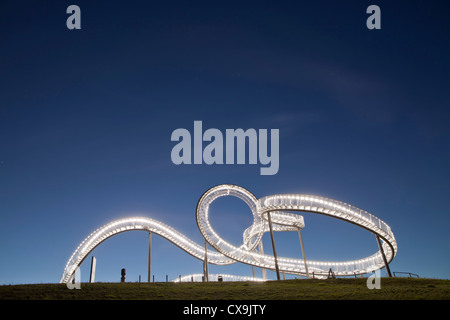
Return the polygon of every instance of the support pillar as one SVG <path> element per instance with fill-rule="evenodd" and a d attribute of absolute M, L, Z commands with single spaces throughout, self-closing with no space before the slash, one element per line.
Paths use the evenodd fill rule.
<path fill-rule="evenodd" d="M 393 277 L 392 276 L 387 260 L 382 246 L 381 241 L 378 235 L 376 237 L 379 248 L 385 265 L 387 273 L 389 277 Z"/>
<path fill-rule="evenodd" d="M 280 274 L 279 269 L 277 256 L 275 244 L 273 232 L 271 217 L 270 212 L 268 212 L 268 219 L 270 232 L 272 244 L 273 249 L 273 253 L 275 262 L 275 266 L 277 278 L 277 280 L 280 280 Z"/>
<path fill-rule="evenodd" d="M 262 276 L 264 280 L 267 280 L 267 272 L 265 268 L 262 268 Z M 259 244 L 259 251 L 263 256 L 264 254 L 263 245 L 262 240 Z"/>
<path fill-rule="evenodd" d="M 150 284 L 151 280 L 151 232 L 149 232 L 148 245 L 148 281 Z"/>
<path fill-rule="evenodd" d="M 299 227 L 298 231 L 300 242 L 302 254 L 304 262 L 305 269 L 307 278 L 309 278 L 309 274 L 307 264 L 303 242 L 301 234 L 301 230 Z"/>
<path fill-rule="evenodd" d="M 207 252 L 207 244 L 206 239 L 204 243 L 205 249 L 205 256 L 203 265 L 204 277 L 204 281 L 207 282 L 209 281 L 208 263 Z"/>

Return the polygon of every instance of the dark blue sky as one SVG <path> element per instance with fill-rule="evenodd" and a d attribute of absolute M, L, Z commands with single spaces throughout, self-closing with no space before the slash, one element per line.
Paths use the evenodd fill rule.
<path fill-rule="evenodd" d="M 114 219 L 135 214 L 159 219 L 201 243 L 201 236 L 195 222 L 195 206 L 202 193 L 216 184 L 229 183 L 241 185 L 260 197 L 276 193 L 309 193 L 334 198 L 365 209 L 388 223 L 396 236 L 400 252 L 391 264 L 391 270 L 415 272 L 424 277 L 449 278 L 449 259 L 450 129 L 449 5 L 447 1 L 357 1 L 226 2 L 78 1 L 2 1 L 0 8 L 0 222 L 0 284 L 58 282 L 70 254 L 91 231 Z M 280 169 L 275 176 L 260 176 L 259 165 L 173 165 L 170 156 L 172 148 L 171 133 L 179 127 L 193 131 L 193 121 L 202 120 L 204 129 L 280 129 Z M 364 257 L 377 251 L 375 236 L 338 221 L 305 213 L 304 243 L 308 259 L 341 260 Z M 118 282 L 121 268 L 126 268 L 130 282 L 146 276 L 146 232 L 124 233 L 105 242 L 92 253 L 97 257 L 97 280 Z M 153 271 L 158 279 L 202 271 L 202 264 L 165 240 L 155 237 Z M 238 200 L 221 198 L 213 218 L 219 233 L 240 245 L 242 231 L 252 222 L 250 212 Z M 300 257 L 297 234 L 276 234 L 277 248 L 284 256 Z M 366 8 L 373 3 L 381 6 L 381 30 L 366 29 Z M 73 3 L 81 7 L 81 30 L 66 29 L 66 8 Z M 210 271 L 251 275 L 251 267 L 235 265 L 223 268 L 211 267 Z M 89 265 L 83 264 L 82 281 L 88 280 Z"/>

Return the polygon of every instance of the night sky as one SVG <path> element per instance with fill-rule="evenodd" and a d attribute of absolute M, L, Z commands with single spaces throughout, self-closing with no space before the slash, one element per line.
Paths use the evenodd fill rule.
<path fill-rule="evenodd" d="M 67 261 L 80 242 L 95 229 L 115 219 L 139 214 L 162 221 L 199 243 L 204 243 L 195 221 L 195 209 L 200 196 L 211 187 L 225 182 L 240 185 L 259 197 L 280 193 L 306 193 L 338 199 L 368 211 L 390 225 L 398 243 L 398 254 L 390 265 L 392 271 L 414 272 L 421 277 L 449 279 L 450 169 L 450 59 L 448 1 L 150 1 L 1 1 L 0 12 L 0 284 L 58 283 Z M 261 164 L 173 164 L 171 133 L 181 127 L 193 133 L 195 121 L 202 121 L 203 129 L 216 128 L 225 134 L 226 129 L 279 129 L 279 169 L 276 175 L 260 175 Z M 307 260 L 343 260 L 363 258 L 378 251 L 375 236 L 362 229 L 331 218 L 305 213 L 305 227 L 302 232 Z M 120 281 L 120 269 L 127 268 L 127 281 L 147 280 L 147 232 L 125 232 L 104 242 L 91 253 L 97 258 L 96 281 Z M 159 236 L 153 236 L 152 272 L 158 282 L 202 271 L 202 263 Z M 243 232 L 252 222 L 251 211 L 238 198 L 219 198 L 211 213 L 212 224 L 223 237 L 240 246 Z M 275 233 L 278 256 L 302 258 L 297 233 Z M 381 30 L 368 30 L 366 8 L 373 3 L 381 8 Z M 252 276 L 251 266 L 236 264 L 224 267 L 210 266 L 210 272 Z M 73 3 L 81 8 L 81 29 L 68 30 L 66 8 Z M 82 281 L 88 281 L 90 256 L 81 267 Z M 268 233 L 264 238 L 265 253 L 272 252 Z"/>

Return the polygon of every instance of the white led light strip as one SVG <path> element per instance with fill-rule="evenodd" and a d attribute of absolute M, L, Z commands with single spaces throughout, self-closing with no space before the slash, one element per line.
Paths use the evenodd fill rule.
<path fill-rule="evenodd" d="M 352 223 L 369 231 L 381 239 L 382 247 L 387 263 L 391 262 L 397 252 L 397 244 L 394 236 L 389 226 L 380 219 L 365 211 L 348 204 L 335 200 L 316 196 L 297 194 L 284 194 L 268 196 L 258 199 L 247 190 L 239 186 L 226 184 L 213 187 L 204 193 L 197 204 L 196 217 L 198 227 L 205 240 L 218 252 L 207 250 L 207 262 L 216 265 L 227 265 L 238 262 L 275 271 L 277 263 L 280 272 L 291 274 L 308 275 L 303 259 L 277 257 L 277 261 L 273 255 L 267 255 L 257 250 L 264 233 L 269 231 L 268 220 L 269 212 L 274 231 L 295 231 L 304 228 L 303 216 L 291 212 L 307 212 L 320 214 L 343 220 Z M 70 281 L 75 271 L 89 254 L 93 250 L 101 243 L 113 235 L 126 231 L 137 230 L 145 230 L 161 236 L 170 241 L 197 259 L 204 260 L 205 256 L 204 246 L 197 244 L 179 232 L 167 225 L 156 220 L 144 217 L 132 217 L 114 221 L 98 229 L 89 235 L 78 247 L 74 252 L 67 263 L 60 282 L 65 283 Z M 238 247 L 231 244 L 217 234 L 209 222 L 209 207 L 214 200 L 223 196 L 235 196 L 247 203 L 253 214 L 253 224 L 243 232 L 243 244 Z M 385 266 L 381 249 L 374 254 L 362 259 L 347 261 L 320 261 L 306 260 L 306 266 L 311 274 L 320 277 L 327 276 L 330 269 L 338 276 L 354 275 L 368 273 L 379 269 Z"/>

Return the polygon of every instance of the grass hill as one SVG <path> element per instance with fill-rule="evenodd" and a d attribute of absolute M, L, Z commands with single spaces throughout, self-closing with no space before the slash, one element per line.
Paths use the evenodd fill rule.
<path fill-rule="evenodd" d="M 381 278 L 381 288 L 369 290 L 366 285 L 366 278 L 349 279 L 308 280 L 304 279 L 300 280 L 269 281 L 261 283 L 249 282 L 169 283 L 158 282 L 154 283 L 82 283 L 80 289 L 68 289 L 65 284 L 44 284 L 6 285 L 0 286 L 0 300 L 204 300 L 335 300 L 450 300 L 450 280 L 401 278 Z"/>

